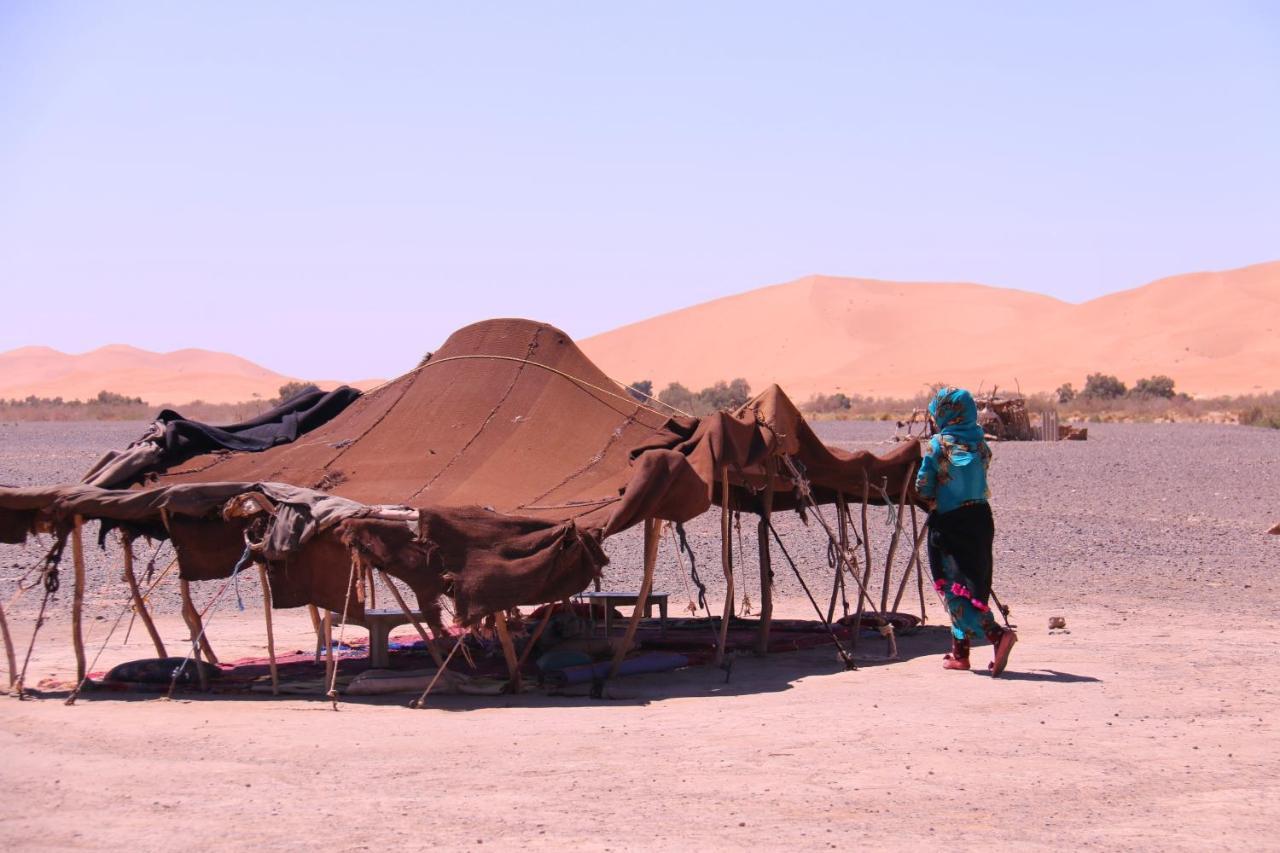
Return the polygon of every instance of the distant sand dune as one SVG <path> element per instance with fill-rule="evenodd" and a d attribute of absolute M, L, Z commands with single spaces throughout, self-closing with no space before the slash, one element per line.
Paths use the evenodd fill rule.
<path fill-rule="evenodd" d="M 156 353 L 125 345 L 109 345 L 83 354 L 67 354 L 47 347 L 31 346 L 0 353 L 0 399 L 24 398 L 30 395 L 76 399 L 89 399 L 104 390 L 142 399 L 151 405 L 188 403 L 196 399 L 212 403 L 233 403 L 275 397 L 281 385 L 294 379 L 233 355 L 198 349 L 185 349 L 167 353 Z M 323 388 L 340 384 L 332 381 L 316 382 Z M 363 388 L 376 384 L 375 380 L 353 384 Z"/>
<path fill-rule="evenodd" d="M 650 378 L 659 389 L 674 380 L 696 389 L 721 379 L 744 376 L 756 390 L 777 382 L 798 400 L 833 391 L 879 396 L 910 396 L 935 381 L 1012 388 L 1016 380 L 1024 391 L 1049 391 L 1068 381 L 1080 388 L 1087 373 L 1103 371 L 1128 382 L 1154 374 L 1172 375 L 1179 390 L 1198 395 L 1250 393 L 1280 389 L 1280 261 L 1225 271 L 1176 276 L 1075 305 L 1042 295 L 974 284 L 909 282 L 814 276 L 709 302 L 631 324 L 580 342 L 584 351 L 615 379 L 627 382 Z M 936 343 L 946 339 L 959 344 L 942 351 Z"/>

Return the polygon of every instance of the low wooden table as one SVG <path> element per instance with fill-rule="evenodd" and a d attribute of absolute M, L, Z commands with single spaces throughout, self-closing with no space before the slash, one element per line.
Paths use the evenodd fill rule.
<path fill-rule="evenodd" d="M 608 636 L 610 628 L 611 612 L 614 605 L 638 605 L 639 592 L 615 591 L 589 591 L 579 594 L 578 599 L 590 605 L 601 604 L 604 609 L 604 634 Z M 662 593 L 650 592 L 645 603 L 645 618 L 652 618 L 652 607 L 658 606 L 661 630 L 665 632 L 668 607 L 668 594 Z M 591 623 L 594 630 L 595 619 L 594 609 L 591 610 Z"/>
<path fill-rule="evenodd" d="M 389 635 L 392 630 L 402 625 L 412 624 L 412 620 L 400 608 L 366 610 L 362 618 L 357 618 L 353 613 L 348 616 L 347 622 L 367 629 L 369 633 L 369 660 L 371 668 L 386 668 L 389 664 Z M 412 618 L 422 623 L 424 616 L 419 610 L 410 611 Z M 335 625 L 341 623 L 341 614 L 334 612 L 333 621 Z"/>

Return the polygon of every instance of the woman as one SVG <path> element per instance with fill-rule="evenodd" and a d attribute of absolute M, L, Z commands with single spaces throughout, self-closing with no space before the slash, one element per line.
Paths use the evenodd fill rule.
<path fill-rule="evenodd" d="M 917 492 L 934 506 L 928 518 L 928 553 L 935 586 L 952 620 L 952 651 L 944 657 L 944 669 L 969 670 L 970 642 L 985 636 L 994 646 L 994 660 L 988 667 L 994 677 L 1003 673 L 1016 638 L 1015 631 L 998 626 L 988 604 L 992 582 L 994 523 L 988 499 L 987 468 L 992 455 L 977 420 L 977 406 L 968 390 L 945 387 L 938 390 L 927 408 L 935 428 L 916 480 Z"/>

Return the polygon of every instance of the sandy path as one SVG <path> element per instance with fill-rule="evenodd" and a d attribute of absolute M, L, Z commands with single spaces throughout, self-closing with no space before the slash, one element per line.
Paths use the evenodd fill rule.
<path fill-rule="evenodd" d="M 878 665 L 879 642 L 864 645 L 866 664 L 858 672 L 840 672 L 830 649 L 737 661 L 729 684 L 720 670 L 701 668 L 618 681 L 612 702 L 576 696 L 440 697 L 428 711 L 407 711 L 402 697 L 344 703 L 336 714 L 321 699 L 88 697 L 69 709 L 58 699 L 0 700 L 0 782 L 9 793 L 0 826 L 0 845 L 10 849 L 167 849 L 178 839 L 220 848 L 291 847 L 320 841 L 338 849 L 572 845 L 593 849 L 787 846 L 817 850 L 854 843 L 1108 847 L 1255 848 L 1269 844 L 1280 816 L 1280 742 L 1277 738 L 1277 627 L 1205 625 L 1122 610 L 1072 616 L 1070 634 L 1048 635 L 1047 611 L 1027 610 L 1014 673 L 1002 680 L 938 669 L 939 629 L 902 641 L 903 661 Z M 219 615 L 211 631 L 222 654 L 261 654 L 260 613 Z M 31 672 L 65 674 L 66 631 L 51 625 Z M 293 613 L 281 625 L 281 647 L 307 648 L 311 629 Z M 128 650 L 110 649 L 104 664 L 139 654 L 136 639 Z M 995 825 L 988 816 L 997 801 L 1006 817 Z M 167 636 L 183 635 L 174 620 L 165 620 Z"/>

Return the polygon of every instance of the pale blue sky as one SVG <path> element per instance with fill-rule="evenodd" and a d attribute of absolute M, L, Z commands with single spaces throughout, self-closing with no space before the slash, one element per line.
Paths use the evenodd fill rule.
<path fill-rule="evenodd" d="M 0 3 L 0 350 L 36 342 L 75 352 L 118 341 L 163 351 L 190 345 L 232 351 L 289 374 L 343 378 L 397 375 L 459 325 L 493 315 L 535 316 L 581 337 L 636 319 L 812 272 L 900 279 L 971 280 L 1079 300 L 1178 273 L 1280 258 L 1280 7 L 1271 3 L 315 3 Z"/>

